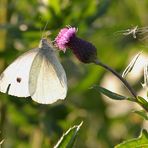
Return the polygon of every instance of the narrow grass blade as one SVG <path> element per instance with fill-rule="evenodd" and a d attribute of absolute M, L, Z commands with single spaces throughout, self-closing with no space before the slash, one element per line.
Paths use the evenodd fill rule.
<path fill-rule="evenodd" d="M 139 57 L 141 53 L 140 51 L 132 60 L 129 64 L 125 69 L 122 74 L 122 77 L 125 78 L 128 74 L 129 73 L 130 73 L 135 65 L 135 64 Z"/>
<path fill-rule="evenodd" d="M 63 135 L 54 147 L 55 148 L 72 148 L 73 145 L 77 136 L 78 132 L 79 131 L 81 126 L 82 126 L 83 122 L 82 122 L 78 125 L 76 125 L 70 128 L 66 131 L 67 132 L 63 134 Z"/>

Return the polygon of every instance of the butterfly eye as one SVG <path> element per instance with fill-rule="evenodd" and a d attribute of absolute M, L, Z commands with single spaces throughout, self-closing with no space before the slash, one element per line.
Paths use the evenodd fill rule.
<path fill-rule="evenodd" d="M 17 77 L 16 81 L 19 83 L 21 82 L 21 78 Z"/>
<path fill-rule="evenodd" d="M 43 38 L 44 39 L 41 39 L 42 44 L 46 43 L 47 39 Z"/>

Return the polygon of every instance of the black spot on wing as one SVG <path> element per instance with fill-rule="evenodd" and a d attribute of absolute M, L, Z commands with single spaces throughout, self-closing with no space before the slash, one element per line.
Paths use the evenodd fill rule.
<path fill-rule="evenodd" d="M 19 84 L 20 83 L 22 79 L 19 77 L 17 77 L 16 80 Z"/>

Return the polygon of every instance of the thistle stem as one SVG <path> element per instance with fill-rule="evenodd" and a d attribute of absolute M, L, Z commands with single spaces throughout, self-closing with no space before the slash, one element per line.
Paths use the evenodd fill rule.
<path fill-rule="evenodd" d="M 127 79 L 125 79 L 118 73 L 110 67 L 103 63 L 97 60 L 94 61 L 95 64 L 100 66 L 104 68 L 112 73 L 118 78 L 119 78 L 126 87 L 128 90 L 132 95 L 135 99 L 134 101 L 138 100 L 137 99 L 137 96 L 135 91 L 126 80 Z"/>

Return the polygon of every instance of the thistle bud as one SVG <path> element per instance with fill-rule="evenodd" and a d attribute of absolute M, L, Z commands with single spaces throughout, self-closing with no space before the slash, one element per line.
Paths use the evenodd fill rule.
<path fill-rule="evenodd" d="M 82 62 L 85 63 L 90 63 L 95 62 L 95 61 L 97 58 L 97 51 L 94 45 L 93 45 L 89 42 L 77 37 L 76 35 L 77 29 L 73 27 L 68 27 L 70 28 L 65 28 L 61 29 L 58 35 L 55 40 L 55 43 L 57 47 L 61 50 L 65 52 L 66 50 L 66 48 L 70 48 L 78 59 Z"/>

